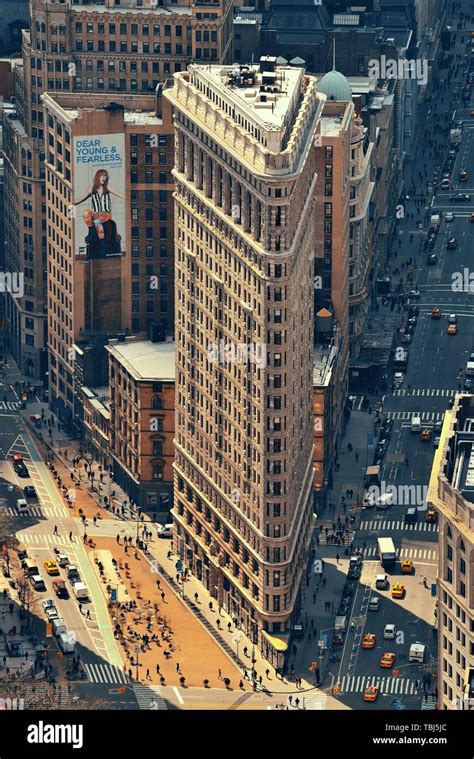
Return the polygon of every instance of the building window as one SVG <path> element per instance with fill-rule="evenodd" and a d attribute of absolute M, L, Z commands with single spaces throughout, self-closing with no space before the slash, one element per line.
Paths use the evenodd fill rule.
<path fill-rule="evenodd" d="M 152 400 L 152 408 L 155 409 L 162 409 L 163 407 L 163 402 L 161 397 L 159 396 L 154 396 Z"/>

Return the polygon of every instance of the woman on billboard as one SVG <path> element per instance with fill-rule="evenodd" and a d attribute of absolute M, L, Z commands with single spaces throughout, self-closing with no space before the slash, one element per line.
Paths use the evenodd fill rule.
<path fill-rule="evenodd" d="M 105 169 L 101 169 L 96 172 L 91 189 L 76 201 L 73 205 L 78 205 L 90 198 L 91 202 L 91 208 L 87 208 L 83 213 L 83 218 L 89 229 L 86 239 L 89 258 L 100 258 L 110 255 L 121 255 L 120 237 L 117 233 L 116 225 L 112 218 L 112 208 L 111 195 L 125 200 L 125 195 L 109 185 L 109 174 Z"/>

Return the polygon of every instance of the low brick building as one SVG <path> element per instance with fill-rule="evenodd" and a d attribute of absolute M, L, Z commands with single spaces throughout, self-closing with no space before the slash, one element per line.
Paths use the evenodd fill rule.
<path fill-rule="evenodd" d="M 155 342 L 123 336 L 116 340 L 111 340 L 106 347 L 109 357 L 110 416 L 109 441 L 110 454 L 115 480 L 145 512 L 167 512 L 172 504 L 173 475 L 172 466 L 174 458 L 173 440 L 175 427 L 175 345 L 173 341 Z"/>

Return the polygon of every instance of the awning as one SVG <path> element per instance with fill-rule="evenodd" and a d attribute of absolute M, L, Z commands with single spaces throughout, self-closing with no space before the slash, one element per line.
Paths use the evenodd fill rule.
<path fill-rule="evenodd" d="M 288 648 L 288 634 L 283 635 L 279 636 L 273 635 L 269 635 L 266 631 L 262 631 L 265 638 L 276 651 L 281 652 L 285 652 Z"/>

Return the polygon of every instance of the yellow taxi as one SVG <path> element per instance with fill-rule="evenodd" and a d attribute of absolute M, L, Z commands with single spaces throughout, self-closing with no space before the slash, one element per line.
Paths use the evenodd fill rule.
<path fill-rule="evenodd" d="M 401 567 L 401 572 L 405 574 L 411 574 L 414 566 L 412 561 L 408 559 L 404 559 L 400 561 Z"/>
<path fill-rule="evenodd" d="M 449 324 L 447 330 L 447 334 L 450 335 L 456 335 L 458 330 L 457 324 Z"/>
<path fill-rule="evenodd" d="M 378 695 L 379 689 L 376 685 L 370 685 L 365 688 L 365 690 L 363 696 L 363 700 L 369 702 L 374 702 L 376 699 Z"/>
<path fill-rule="evenodd" d="M 59 569 L 57 563 L 53 561 L 49 560 L 48 560 L 44 562 L 44 567 L 48 575 L 58 575 L 59 573 Z"/>
<path fill-rule="evenodd" d="M 434 307 L 432 310 L 431 314 L 431 318 L 434 319 L 440 319 L 441 317 L 441 309 L 438 307 Z"/>
<path fill-rule="evenodd" d="M 366 633 L 363 638 L 361 646 L 364 649 L 370 649 L 374 648 L 376 642 L 376 638 L 375 634 L 371 633 Z"/>
<path fill-rule="evenodd" d="M 420 434 L 420 439 L 423 441 L 427 441 L 431 440 L 432 434 L 432 433 L 431 429 L 427 428 L 423 429 Z"/>
<path fill-rule="evenodd" d="M 390 668 L 393 666 L 395 659 L 395 654 L 393 653 L 384 653 L 380 660 L 380 666 L 383 668 Z"/>
<path fill-rule="evenodd" d="M 405 592 L 405 587 L 403 584 L 399 583 L 395 583 L 392 587 L 392 588 L 391 592 L 392 598 L 402 598 Z"/>

